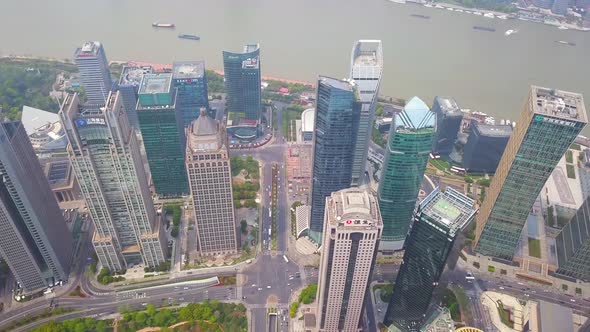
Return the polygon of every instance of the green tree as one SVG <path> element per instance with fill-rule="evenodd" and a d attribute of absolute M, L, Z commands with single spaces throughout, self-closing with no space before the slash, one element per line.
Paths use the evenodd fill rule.
<path fill-rule="evenodd" d="M 248 225 L 246 220 L 241 220 L 240 223 L 240 228 L 242 233 L 245 234 L 247 233 L 247 229 Z"/>

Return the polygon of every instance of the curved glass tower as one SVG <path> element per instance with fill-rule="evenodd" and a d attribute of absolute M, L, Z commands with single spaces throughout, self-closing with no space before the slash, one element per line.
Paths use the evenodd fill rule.
<path fill-rule="evenodd" d="M 378 196 L 384 227 L 380 250 L 385 251 L 398 250 L 402 248 L 412 217 L 423 176 L 436 133 L 435 127 L 436 116 L 420 98 L 414 96 L 406 105 L 403 111 L 395 115 L 390 131 L 378 192 Z"/>
<path fill-rule="evenodd" d="M 260 59 L 260 49 L 258 44 L 245 45 L 243 53 L 236 53 L 224 51 L 223 56 L 225 85 L 227 92 L 227 110 L 243 118 L 251 120 L 259 120 L 261 115 L 261 82 Z"/>

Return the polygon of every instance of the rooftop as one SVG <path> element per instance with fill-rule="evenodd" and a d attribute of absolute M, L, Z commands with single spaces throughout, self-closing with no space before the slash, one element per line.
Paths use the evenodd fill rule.
<path fill-rule="evenodd" d="M 260 49 L 259 44 L 248 44 L 244 46 L 244 53 L 249 53 L 254 52 Z"/>
<path fill-rule="evenodd" d="M 50 185 L 56 184 L 67 180 L 69 173 L 70 165 L 69 160 L 62 160 L 60 161 L 52 162 L 48 165 L 47 176 Z"/>
<path fill-rule="evenodd" d="M 535 86 L 531 86 L 531 107 L 534 113 L 542 115 L 546 115 L 566 120 L 572 120 L 578 122 L 587 123 L 588 121 L 582 94 L 559 90 L 546 88 Z"/>
<path fill-rule="evenodd" d="M 332 193 L 329 202 L 329 222 L 342 224 L 344 226 L 371 226 L 375 224 L 379 225 L 382 224 L 381 218 L 376 198 L 374 195 L 365 190 L 357 188 L 349 188 Z"/>
<path fill-rule="evenodd" d="M 77 49 L 75 53 L 75 57 L 82 57 L 97 56 L 98 53 L 101 47 L 101 43 L 97 41 L 88 41 L 83 44 L 82 47 Z"/>
<path fill-rule="evenodd" d="M 169 93 L 171 87 L 172 73 L 160 73 L 158 74 L 147 74 L 143 76 L 139 90 L 139 94 L 150 94 Z"/>
<path fill-rule="evenodd" d="M 314 108 L 311 108 L 304 110 L 301 116 L 302 124 L 302 132 L 313 132 L 314 130 L 315 114 L 315 110 Z"/>
<path fill-rule="evenodd" d="M 512 125 L 492 125 L 475 122 L 472 122 L 472 126 L 476 127 L 480 134 L 484 136 L 493 137 L 508 137 L 512 134 L 513 130 Z"/>
<path fill-rule="evenodd" d="M 540 300 L 539 303 L 539 309 L 540 327 L 542 331 L 574 331 L 573 321 L 572 316 L 572 309 L 556 304 Z"/>
<path fill-rule="evenodd" d="M 200 78 L 204 76 L 205 70 L 205 65 L 204 61 L 185 61 L 181 62 L 174 62 L 173 67 L 173 79 L 183 79 Z"/>
<path fill-rule="evenodd" d="M 420 204 L 420 212 L 437 221 L 450 230 L 450 233 L 454 235 L 458 231 L 462 229 L 474 217 L 476 210 L 474 206 L 475 201 L 450 187 L 447 187 L 444 192 L 437 188 L 426 197 Z"/>
<path fill-rule="evenodd" d="M 325 85 L 326 85 L 342 90 L 347 91 L 351 91 L 352 93 L 354 86 L 354 82 L 349 80 L 344 79 L 342 80 L 324 76 L 320 76 L 319 78 L 319 82 Z"/>
<path fill-rule="evenodd" d="M 435 113 L 430 111 L 429 107 L 418 97 L 413 97 L 404 107 L 403 111 L 395 115 L 396 121 L 396 126 L 401 126 L 408 129 L 420 129 L 432 127 L 433 129 L 435 126 L 435 122 L 436 118 Z"/>
<path fill-rule="evenodd" d="M 460 109 L 455 99 L 454 98 L 450 98 L 437 96 L 436 98 L 435 96 L 435 102 L 439 102 L 440 108 L 445 114 L 452 115 L 462 116 L 463 114 Z"/>
<path fill-rule="evenodd" d="M 355 44 L 352 55 L 352 61 L 354 66 L 382 66 L 382 45 L 380 40 L 358 40 Z"/>
<path fill-rule="evenodd" d="M 29 136 L 41 131 L 45 132 L 48 129 L 56 128 L 59 132 L 61 129 L 61 125 L 59 125 L 59 118 L 58 114 L 27 106 L 23 106 L 22 113 L 21 121 L 27 134 Z M 54 123 L 58 123 L 57 127 L 52 126 Z"/>
<path fill-rule="evenodd" d="M 138 86 L 141 84 L 142 79 L 145 74 L 151 74 L 154 69 L 150 66 L 143 66 L 139 67 L 133 66 L 124 66 L 122 72 L 119 84 L 123 87 L 123 85 Z"/>

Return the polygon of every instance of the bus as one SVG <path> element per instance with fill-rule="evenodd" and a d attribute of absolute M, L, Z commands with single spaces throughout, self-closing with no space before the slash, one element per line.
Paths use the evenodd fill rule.
<path fill-rule="evenodd" d="M 287 257 L 285 256 L 287 255 L 283 255 L 283 259 L 284 259 L 286 263 L 289 263 L 289 261 Z"/>
<path fill-rule="evenodd" d="M 450 170 L 455 173 L 463 175 L 466 174 L 466 170 L 463 168 L 458 167 L 454 166 L 452 166 Z"/>

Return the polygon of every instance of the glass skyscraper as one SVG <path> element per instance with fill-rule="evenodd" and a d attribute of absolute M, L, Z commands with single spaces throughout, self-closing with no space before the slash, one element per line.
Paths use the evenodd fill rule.
<path fill-rule="evenodd" d="M 310 238 L 320 244 L 324 220 L 324 210 L 326 198 L 333 192 L 350 187 L 356 132 L 359 116 L 359 99 L 356 87 L 353 82 L 346 80 L 340 80 L 321 76 L 318 81 L 317 88 L 317 102 L 315 116 L 315 129 L 313 147 L 312 187 L 311 198 Z"/>
<path fill-rule="evenodd" d="M 112 80 L 108 63 L 103 46 L 100 42 L 94 41 L 84 42 L 81 48 L 79 48 L 75 51 L 74 60 L 79 71 L 81 84 L 84 88 L 88 104 L 99 105 L 104 105 L 109 94 L 112 88 Z"/>
<path fill-rule="evenodd" d="M 476 241 L 475 249 L 477 253 L 505 260 L 512 260 L 520 239 L 522 230 L 528 215 L 543 186 L 553 171 L 565 172 L 566 170 L 555 170 L 557 163 L 586 124 L 587 117 L 582 95 L 564 91 L 532 86 L 523 110 L 499 164 L 477 218 Z"/>
<path fill-rule="evenodd" d="M 454 99 L 437 96 L 434 100 L 432 110 L 437 116 L 437 134 L 434 151 L 444 156 L 448 156 L 453 150 L 454 144 L 461 126 L 463 115 L 459 107 Z"/>
<path fill-rule="evenodd" d="M 144 74 L 152 74 L 153 67 L 149 66 L 136 67 L 132 66 L 124 66 L 122 72 L 117 89 L 120 91 L 123 103 L 128 116 L 130 125 L 133 127 L 134 131 L 139 132 L 139 123 L 136 110 L 137 104 L 138 90 Z"/>
<path fill-rule="evenodd" d="M 244 46 L 244 53 L 236 53 L 224 51 L 223 56 L 225 85 L 227 94 L 227 102 L 226 107 L 227 111 L 233 113 L 238 117 L 258 121 L 261 116 L 261 79 L 260 56 L 260 49 L 258 44 L 251 44 Z"/>
<path fill-rule="evenodd" d="M 175 62 L 173 65 L 173 87 L 177 89 L 176 104 L 176 113 L 182 146 L 184 152 L 184 147 L 186 143 L 186 137 L 184 129 L 189 127 L 192 121 L 196 120 L 199 116 L 201 108 L 209 109 L 207 82 L 205 72 L 205 65 L 204 61 L 186 61 L 184 62 Z"/>
<path fill-rule="evenodd" d="M 562 230 L 556 239 L 556 246 L 558 261 L 558 269 L 557 273 L 588 282 L 590 281 L 590 196 L 588 196 L 575 215 L 570 221 Z"/>
<path fill-rule="evenodd" d="M 355 83 L 359 92 L 361 106 L 356 139 L 355 142 L 351 185 L 356 186 L 362 184 L 362 179 L 365 169 L 368 151 L 368 144 L 372 132 L 372 128 L 379 90 L 380 80 L 383 69 L 383 62 L 382 45 L 380 40 L 360 40 L 355 43 L 352 51 L 351 60 L 350 77 Z"/>
<path fill-rule="evenodd" d="M 152 180 L 156 193 L 163 197 L 178 197 L 189 193 L 188 184 L 184 162 L 184 154 L 180 140 L 180 134 L 184 129 L 179 128 L 175 110 L 176 96 L 176 90 L 172 88 L 172 74 L 167 73 L 163 74 L 148 74 L 144 75 L 138 94 L 137 113 L 144 145 L 149 165 Z"/>
<path fill-rule="evenodd" d="M 72 237 L 31 144 L 22 123 L 18 121 L 0 122 L 0 256 L 7 264 L 24 294 L 39 291 L 58 282 L 68 280 L 73 249 Z"/>
<path fill-rule="evenodd" d="M 153 268 L 166 261 L 166 241 L 162 225 L 154 207 L 136 136 L 129 125 L 120 92 L 110 94 L 104 109 L 90 109 L 80 106 L 77 95 L 68 95 L 59 114 L 69 140 L 67 152 L 94 225 L 95 231 L 92 240 L 95 251 L 102 266 L 112 271 L 124 270 L 131 264 L 141 264 Z"/>
<path fill-rule="evenodd" d="M 444 269 L 448 255 L 452 248 L 457 233 L 475 217 L 474 201 L 448 186 L 444 193 L 437 188 L 426 197 L 420 204 L 415 216 L 411 231 L 405 244 L 405 251 L 402 264 L 398 272 L 392 296 L 385 315 L 384 324 L 388 325 L 393 324 L 403 331 L 418 331 L 427 315 L 432 295 Z"/>
<path fill-rule="evenodd" d="M 420 98 L 414 96 L 405 106 L 402 112 L 395 115 L 390 131 L 378 191 L 378 196 L 384 227 L 383 235 L 379 250 L 384 251 L 400 250 L 406 237 L 412 218 L 426 166 L 435 138 L 435 128 L 436 116 Z"/>

